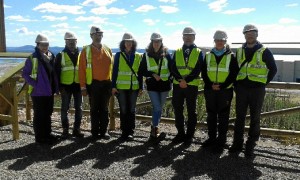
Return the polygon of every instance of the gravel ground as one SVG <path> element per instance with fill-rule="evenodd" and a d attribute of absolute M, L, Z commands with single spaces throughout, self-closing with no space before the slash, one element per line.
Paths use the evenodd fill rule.
<path fill-rule="evenodd" d="M 167 138 L 158 145 L 152 145 L 147 143 L 149 132 L 149 124 L 137 121 L 137 124 L 134 141 L 121 143 L 117 140 L 121 132 L 118 130 L 111 132 L 112 138 L 109 140 L 99 140 L 94 142 L 89 139 L 90 133 L 84 130 L 85 138 L 81 139 L 70 139 L 59 142 L 52 146 L 45 145 L 41 146 L 34 143 L 34 138 L 31 123 L 20 122 L 20 140 L 12 141 L 11 126 L 0 127 L 0 179 L 115 179 L 223 179 L 300 179 L 300 149 L 299 145 L 294 145 L 286 146 L 270 138 L 262 137 L 257 146 L 255 153 L 256 157 L 252 160 L 245 159 L 243 153 L 234 156 L 228 154 L 228 148 L 226 148 L 222 154 L 214 154 L 205 149 L 201 148 L 200 142 L 205 141 L 207 132 L 203 129 L 197 130 L 194 141 L 191 146 L 186 146 L 182 144 L 176 145 L 171 144 L 171 140 L 174 136 L 176 131 L 173 125 L 163 125 L 162 128 L 167 134 Z M 58 134 L 62 131 L 58 125 L 59 123 L 55 121 L 53 131 Z M 229 133 L 228 145 L 232 142 L 231 133 Z"/>

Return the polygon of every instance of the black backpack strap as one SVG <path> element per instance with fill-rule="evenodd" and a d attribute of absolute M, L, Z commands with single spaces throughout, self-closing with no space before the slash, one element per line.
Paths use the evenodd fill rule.
<path fill-rule="evenodd" d="M 129 61 L 125 55 L 124 56 L 123 52 L 120 52 L 120 53 L 125 60 L 127 64 L 131 70 L 132 72 L 136 77 L 137 79 L 138 77 L 136 73 L 131 66 L 130 67 Z"/>

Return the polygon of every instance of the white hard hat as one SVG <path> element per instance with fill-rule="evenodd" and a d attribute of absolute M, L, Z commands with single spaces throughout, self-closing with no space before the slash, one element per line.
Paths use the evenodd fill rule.
<path fill-rule="evenodd" d="M 74 33 L 68 32 L 66 32 L 64 36 L 64 39 L 67 40 L 77 40 L 76 35 L 75 37 Z"/>
<path fill-rule="evenodd" d="M 185 29 L 184 27 L 183 34 L 183 35 L 186 34 L 191 34 L 196 35 L 196 33 L 192 27 L 186 27 Z"/>
<path fill-rule="evenodd" d="M 103 33 L 103 32 L 99 27 L 93 26 L 92 26 L 90 30 L 90 34 L 99 33 Z"/>
<path fill-rule="evenodd" d="M 214 40 L 227 40 L 228 36 L 227 38 L 227 33 L 225 31 L 217 30 L 214 35 L 214 37 L 213 35 Z"/>
<path fill-rule="evenodd" d="M 35 41 L 37 43 L 49 43 L 48 39 L 45 35 L 39 34 L 38 34 Z"/>
<path fill-rule="evenodd" d="M 134 39 L 133 36 L 129 33 L 124 33 L 123 38 L 122 36 L 122 40 L 131 41 L 135 40 Z"/>
<path fill-rule="evenodd" d="M 150 40 L 162 40 L 163 39 L 159 33 L 152 33 Z"/>
<path fill-rule="evenodd" d="M 244 34 L 247 32 L 251 31 L 255 31 L 258 32 L 258 31 L 257 27 L 251 24 L 248 24 L 244 26 L 243 33 Z"/>

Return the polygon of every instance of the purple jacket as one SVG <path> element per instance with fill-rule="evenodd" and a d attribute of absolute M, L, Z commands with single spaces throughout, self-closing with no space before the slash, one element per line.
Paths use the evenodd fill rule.
<path fill-rule="evenodd" d="M 46 67 L 44 62 L 38 49 L 36 48 L 35 47 L 35 52 L 30 56 L 26 59 L 25 66 L 24 65 L 22 76 L 29 85 L 33 86 L 33 90 L 31 94 L 31 96 L 51 96 L 55 93 L 58 93 L 58 82 L 57 78 L 55 74 L 54 65 L 54 59 L 55 57 L 52 52 L 52 55 L 50 59 L 50 66 Z M 36 80 L 34 79 L 30 76 L 32 71 L 33 66 L 31 58 L 30 57 L 39 59 L 38 60 L 37 76 Z"/>

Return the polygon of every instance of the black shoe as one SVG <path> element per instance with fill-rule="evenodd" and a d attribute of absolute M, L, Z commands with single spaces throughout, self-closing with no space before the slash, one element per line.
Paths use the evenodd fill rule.
<path fill-rule="evenodd" d="M 193 137 L 189 136 L 185 137 L 184 141 L 184 145 L 189 146 L 193 143 Z"/>
<path fill-rule="evenodd" d="M 61 139 L 68 139 L 70 136 L 69 131 L 66 129 L 64 129 L 62 134 L 61 135 Z"/>
<path fill-rule="evenodd" d="M 100 137 L 102 139 L 108 140 L 112 137 L 107 133 L 103 134 L 101 134 Z"/>
<path fill-rule="evenodd" d="M 244 151 L 245 156 L 247 159 L 251 159 L 254 158 L 254 148 L 256 145 L 256 143 L 252 143 L 247 141 L 245 147 L 245 153 Z"/>
<path fill-rule="evenodd" d="M 217 139 L 209 138 L 207 140 L 202 143 L 202 147 L 206 148 L 207 147 L 212 147 L 214 144 L 215 146 L 216 140 Z"/>
<path fill-rule="evenodd" d="M 243 148 L 243 144 L 241 143 L 233 143 L 231 147 L 229 149 L 229 153 L 237 153 L 241 152 Z"/>
<path fill-rule="evenodd" d="M 177 144 L 181 143 L 185 141 L 185 135 L 183 134 L 178 134 L 172 139 L 172 143 Z"/>
<path fill-rule="evenodd" d="M 82 134 L 81 132 L 78 128 L 77 130 L 73 130 L 72 136 L 78 138 L 83 138 L 84 136 L 83 132 Z"/>

